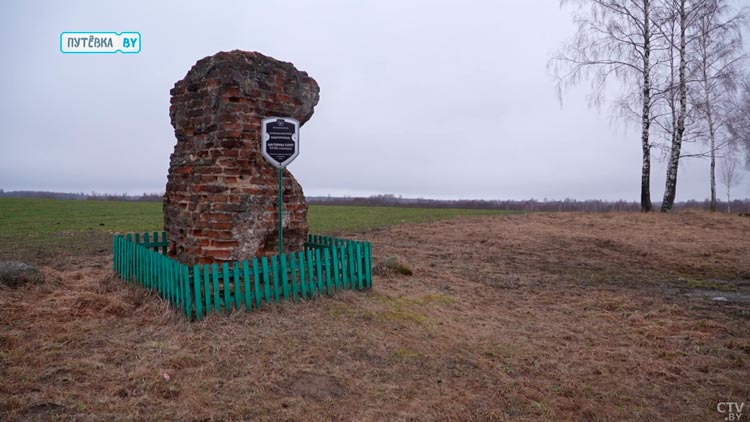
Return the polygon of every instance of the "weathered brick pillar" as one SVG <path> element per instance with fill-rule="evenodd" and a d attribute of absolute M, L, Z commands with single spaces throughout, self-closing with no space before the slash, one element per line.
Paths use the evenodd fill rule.
<path fill-rule="evenodd" d="M 184 263 L 203 263 L 227 260 L 241 260 L 261 255 L 278 253 L 278 171 L 261 156 L 260 121 L 267 116 L 294 117 L 303 125 L 312 115 L 319 98 L 319 86 L 306 72 L 299 71 L 290 63 L 282 62 L 258 53 L 235 50 L 231 52 L 224 52 L 199 60 L 171 91 L 170 118 L 178 140 L 171 158 L 163 209 L 165 230 L 170 238 L 169 253 Z M 307 206 L 301 187 L 289 171 L 285 169 L 283 192 L 284 251 L 301 250 L 308 232 Z"/>

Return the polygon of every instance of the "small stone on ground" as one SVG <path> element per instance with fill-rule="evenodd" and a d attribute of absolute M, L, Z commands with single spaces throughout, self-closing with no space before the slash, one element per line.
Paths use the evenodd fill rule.
<path fill-rule="evenodd" d="M 407 275 L 413 275 L 413 269 L 402 257 L 398 256 L 390 256 L 379 262 L 380 266 L 387 268 L 396 272 L 400 274 Z"/>
<path fill-rule="evenodd" d="M 22 262 L 14 261 L 0 261 L 0 284 L 12 287 L 18 287 L 30 283 L 42 283 L 44 280 L 44 275 L 38 268 Z"/>

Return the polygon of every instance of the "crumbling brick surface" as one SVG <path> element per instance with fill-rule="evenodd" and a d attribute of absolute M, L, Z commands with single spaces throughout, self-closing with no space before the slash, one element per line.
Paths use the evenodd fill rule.
<path fill-rule="evenodd" d="M 279 61 L 256 52 L 235 51 L 218 53 L 199 60 L 171 91 L 170 118 L 178 141 L 171 157 L 164 204 L 164 226 L 170 240 L 169 253 L 180 261 L 191 264 L 244 259 L 278 252 L 278 171 L 261 156 L 260 121 L 267 116 L 293 117 L 303 124 L 311 117 L 319 98 L 319 88 L 315 80 L 289 63 Z M 308 233 L 307 206 L 301 187 L 289 171 L 285 169 L 283 189 L 284 250 L 300 250 Z"/>

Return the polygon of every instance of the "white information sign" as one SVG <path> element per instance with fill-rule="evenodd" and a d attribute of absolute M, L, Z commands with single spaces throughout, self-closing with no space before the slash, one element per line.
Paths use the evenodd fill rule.
<path fill-rule="evenodd" d="M 265 117 L 261 123 L 261 128 L 262 154 L 271 164 L 280 169 L 284 168 L 294 160 L 299 153 L 299 121 L 293 118 L 277 117 Z"/>

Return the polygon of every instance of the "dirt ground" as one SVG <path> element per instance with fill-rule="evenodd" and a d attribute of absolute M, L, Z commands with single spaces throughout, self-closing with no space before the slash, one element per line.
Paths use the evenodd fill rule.
<path fill-rule="evenodd" d="M 722 421 L 727 416 L 716 411 L 717 402 L 750 402 L 750 218 L 702 213 L 650 214 L 557 214 L 518 215 L 452 220 L 394 227 L 347 235 L 371 240 L 376 260 L 398 254 L 415 269 L 412 277 L 379 269 L 372 291 L 343 293 L 299 304 L 285 303 L 259 311 L 189 323 L 152 294 L 113 277 L 108 256 L 73 256 L 45 268 L 47 284 L 0 291 L 0 420 L 163 420 L 188 421 L 261 420 L 348 420 L 651 421 Z"/>

